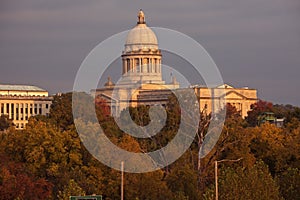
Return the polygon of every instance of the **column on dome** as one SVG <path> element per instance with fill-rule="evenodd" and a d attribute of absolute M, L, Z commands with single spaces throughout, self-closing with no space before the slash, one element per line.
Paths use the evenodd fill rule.
<path fill-rule="evenodd" d="M 151 66 L 150 66 L 152 73 L 154 71 L 153 67 L 154 69 L 154 58 L 151 58 Z"/>
<path fill-rule="evenodd" d="M 139 60 L 139 64 L 141 71 L 142 74 L 144 72 L 142 64 L 142 58 L 138 58 Z"/>
<path fill-rule="evenodd" d="M 127 65 L 127 69 L 126 73 L 128 73 L 130 70 L 130 59 L 127 58 L 126 60 L 128 61 L 126 61 Z"/>
<path fill-rule="evenodd" d="M 158 58 L 155 58 L 155 69 L 158 74 L 159 71 Z"/>
<path fill-rule="evenodd" d="M 161 59 L 159 59 L 159 68 L 158 73 L 161 73 L 161 66 L 162 62 L 161 64 Z"/>
<path fill-rule="evenodd" d="M 139 62 L 139 58 L 134 58 L 135 62 L 134 61 L 135 66 L 135 70 L 138 74 L 139 73 L 141 72 L 141 68 Z"/>
<path fill-rule="evenodd" d="M 147 67 L 148 73 L 151 73 L 152 70 L 151 69 L 150 58 L 147 58 Z"/>
<path fill-rule="evenodd" d="M 122 74 L 125 74 L 126 72 L 126 66 L 125 59 L 122 59 Z"/>
<path fill-rule="evenodd" d="M 135 62 L 134 63 L 134 58 L 131 59 L 132 67 L 132 72 L 135 73 L 136 73 Z"/>

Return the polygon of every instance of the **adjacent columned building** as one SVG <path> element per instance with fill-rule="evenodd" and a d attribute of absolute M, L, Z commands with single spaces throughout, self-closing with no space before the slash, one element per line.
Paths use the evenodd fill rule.
<path fill-rule="evenodd" d="M 122 70 L 122 77 L 115 85 L 109 77 L 103 88 L 90 91 L 97 97 L 104 98 L 111 107 L 111 111 L 113 115 L 119 115 L 122 110 L 130 106 L 134 107 L 140 105 L 165 105 L 173 90 L 179 89 L 179 83 L 177 82 L 175 77 L 173 77 L 171 83 L 166 83 L 162 79 L 162 54 L 159 48 L 157 38 L 154 32 L 146 24 L 144 12 L 141 9 L 138 14 L 138 18 L 136 26 L 128 33 L 122 54 L 122 65 L 119 70 Z M 201 111 L 204 109 L 209 113 L 211 112 L 215 113 L 222 108 L 221 102 L 224 100 L 234 106 L 241 114 L 241 116 L 245 117 L 251 108 L 251 105 L 257 102 L 257 92 L 255 89 L 243 88 L 235 88 L 229 85 L 225 84 L 214 88 L 208 88 L 204 86 L 190 86 L 195 92 L 198 97 Z M 222 101 L 218 101 L 218 99 L 222 99 Z"/>
<path fill-rule="evenodd" d="M 219 100 L 224 100 L 228 104 L 233 105 L 243 118 L 247 116 L 247 112 L 251 110 L 251 105 L 257 102 L 257 89 L 251 89 L 247 87 L 239 88 L 235 88 L 227 84 L 226 84 L 213 88 L 207 88 L 209 87 L 195 85 L 190 87 L 194 89 L 194 90 L 199 99 L 199 106 L 201 111 L 206 111 L 207 113 L 216 112 L 221 109 L 221 105 L 218 105 Z"/>
<path fill-rule="evenodd" d="M 21 85 L 6 85 L 0 84 L 0 115 L 4 115 L 8 116 L 8 118 L 12 120 L 17 130 L 18 129 L 23 129 L 28 122 L 28 120 L 31 116 L 40 115 L 49 115 L 50 108 L 53 98 L 48 96 L 48 92 L 45 90 L 35 86 Z"/>

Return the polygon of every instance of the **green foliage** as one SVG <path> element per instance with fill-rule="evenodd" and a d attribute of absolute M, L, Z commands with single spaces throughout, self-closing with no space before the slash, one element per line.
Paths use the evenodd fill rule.
<path fill-rule="evenodd" d="M 300 195 L 299 190 L 300 192 L 300 173 L 299 169 L 295 168 L 290 168 L 288 169 L 277 176 L 276 179 L 279 184 L 280 188 L 280 192 L 284 198 L 284 199 L 289 200 L 300 199 Z"/>
<path fill-rule="evenodd" d="M 167 119 L 166 124 L 158 134 L 148 139 L 137 139 L 121 131 L 114 120 L 108 116 L 109 109 L 102 99 L 96 101 L 96 106 L 88 104 L 94 100 L 86 94 L 78 94 L 75 98 L 82 100 L 77 108 L 77 128 L 83 128 L 85 133 L 78 136 L 74 125 L 72 111 L 72 93 L 57 95 L 51 108 L 50 117 L 40 116 L 31 118 L 25 130 L 8 129 L 0 132 L 0 155 L 6 155 L 1 157 L 0 170 L 0 199 L 68 199 L 69 195 L 97 194 L 102 195 L 107 200 L 120 198 L 120 172 L 105 166 L 93 158 L 81 141 L 90 142 L 97 152 L 102 152 L 106 156 L 110 157 L 110 152 L 95 145 L 99 143 L 98 122 L 91 118 L 96 114 L 89 111 L 96 109 L 98 120 L 105 134 L 113 143 L 121 148 L 131 152 L 148 152 L 162 148 L 172 140 L 177 132 L 182 119 L 180 114 L 188 109 L 195 109 L 190 99 L 186 99 L 189 105 L 182 110 L 175 97 L 171 97 L 166 107 Z M 220 199 L 280 199 L 280 195 L 287 199 L 299 199 L 300 133 L 299 113 L 297 108 L 290 106 L 275 106 L 271 110 L 278 116 L 285 116 L 287 122 L 284 128 L 278 128 L 270 124 L 264 124 L 259 127 L 250 127 L 233 107 L 229 108 L 226 117 L 226 122 L 215 147 L 203 159 L 198 159 L 200 148 L 204 138 L 209 137 L 206 133 L 211 117 L 202 113 L 197 136 L 193 144 L 185 154 L 177 161 L 164 169 L 149 173 L 139 174 L 133 174 L 125 173 L 125 199 L 155 199 L 164 200 L 168 199 L 187 200 L 214 199 L 214 160 L 244 158 L 237 163 L 219 163 L 219 183 Z M 138 125 L 145 126 L 150 123 L 149 107 L 142 106 L 134 108 L 129 108 L 132 118 Z M 262 110 L 269 108 L 269 104 L 264 104 L 257 107 L 247 120 L 253 119 Z M 195 119 L 188 116 L 187 123 Z"/>
<path fill-rule="evenodd" d="M 197 188 L 197 171 L 194 170 L 193 166 L 192 166 L 188 164 L 183 164 L 185 165 L 176 165 L 172 168 L 170 173 L 167 175 L 166 179 L 168 186 L 170 189 L 174 194 L 176 199 L 182 199 L 197 200 L 199 196 L 199 192 Z"/>
<path fill-rule="evenodd" d="M 50 113 L 49 115 L 51 119 L 56 125 L 58 127 L 63 130 L 69 129 L 67 128 L 72 125 L 73 125 L 72 105 L 72 93 L 65 93 L 67 94 L 55 95 L 50 109 Z"/>
<path fill-rule="evenodd" d="M 247 113 L 249 115 L 246 118 L 246 119 L 250 126 L 256 126 L 258 123 L 258 119 L 259 115 L 260 115 L 265 112 L 272 112 L 272 110 L 273 104 L 270 102 L 268 102 L 260 100 L 259 101 L 251 106 L 252 108 L 252 110 Z"/>
<path fill-rule="evenodd" d="M 69 183 L 65 186 L 64 185 L 63 191 L 59 191 L 57 196 L 58 200 L 69 200 L 69 197 L 72 196 L 84 196 L 86 195 L 84 190 L 74 181 L 76 180 L 70 179 Z"/>
<path fill-rule="evenodd" d="M 281 199 L 279 191 L 279 188 L 269 172 L 267 167 L 262 161 L 258 161 L 253 167 L 247 168 L 238 167 L 234 169 L 235 168 L 221 168 L 219 176 L 218 183 L 219 199 L 226 200 L 235 200 L 239 199 L 256 200 L 258 199 L 263 200 L 268 200 L 270 199 L 275 200 L 279 200 Z M 215 187 L 211 185 L 211 187 L 204 195 L 204 199 L 215 199 L 214 193 Z"/>
<path fill-rule="evenodd" d="M 2 131 L 6 130 L 10 127 L 14 125 L 13 124 L 12 120 L 9 119 L 8 116 L 4 115 L 1 115 L 0 118 L 0 131 Z"/>

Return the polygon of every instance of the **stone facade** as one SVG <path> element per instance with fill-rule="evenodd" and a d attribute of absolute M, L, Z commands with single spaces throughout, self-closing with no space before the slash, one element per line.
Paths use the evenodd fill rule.
<path fill-rule="evenodd" d="M 199 98 L 199 106 L 201 111 L 205 109 L 207 113 L 215 112 L 214 113 L 219 111 L 221 107 L 220 103 L 222 102 L 230 104 L 236 108 L 240 113 L 243 118 L 247 116 L 247 112 L 251 110 L 251 105 L 257 102 L 257 91 L 254 89 L 250 89 L 246 87 L 244 88 L 235 88 L 227 84 L 225 84 L 214 88 L 209 88 L 202 86 L 191 86 L 194 90 L 196 94 Z"/>
<path fill-rule="evenodd" d="M 138 14 L 138 20 L 137 24 L 129 33 L 126 40 L 124 50 L 122 53 L 122 76 L 116 85 L 109 78 L 104 88 L 101 88 L 91 91 L 92 95 L 104 98 L 111 107 L 112 114 L 118 116 L 122 110 L 130 106 L 134 107 L 140 105 L 165 105 L 167 102 L 172 90 L 179 89 L 179 84 L 173 76 L 173 81 L 169 84 L 166 84 L 162 79 L 161 65 L 162 57 L 161 51 L 158 47 L 158 42 L 155 33 L 146 25 L 145 16 L 141 9 Z M 257 93 L 255 89 L 241 88 L 234 88 L 231 86 L 226 84 L 215 88 L 210 88 L 199 86 L 191 86 L 197 96 L 198 96 L 200 105 L 200 110 L 206 109 L 207 113 L 216 112 L 221 109 L 224 100 L 236 107 L 243 117 L 245 117 L 250 109 L 250 106 L 257 101 Z"/>
<path fill-rule="evenodd" d="M 15 125 L 16 129 L 21 129 L 25 128 L 26 124 L 28 123 L 28 119 L 32 116 L 39 115 L 48 115 L 53 98 L 48 96 L 48 92 L 40 88 L 34 86 L 18 85 L 0 85 L 0 115 L 6 115 L 12 120 Z"/>

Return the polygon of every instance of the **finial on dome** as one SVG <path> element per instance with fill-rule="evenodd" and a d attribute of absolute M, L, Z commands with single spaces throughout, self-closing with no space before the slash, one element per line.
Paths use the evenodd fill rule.
<path fill-rule="evenodd" d="M 141 8 L 138 14 L 138 22 L 136 23 L 141 24 L 145 24 L 145 15 L 142 9 Z"/>

